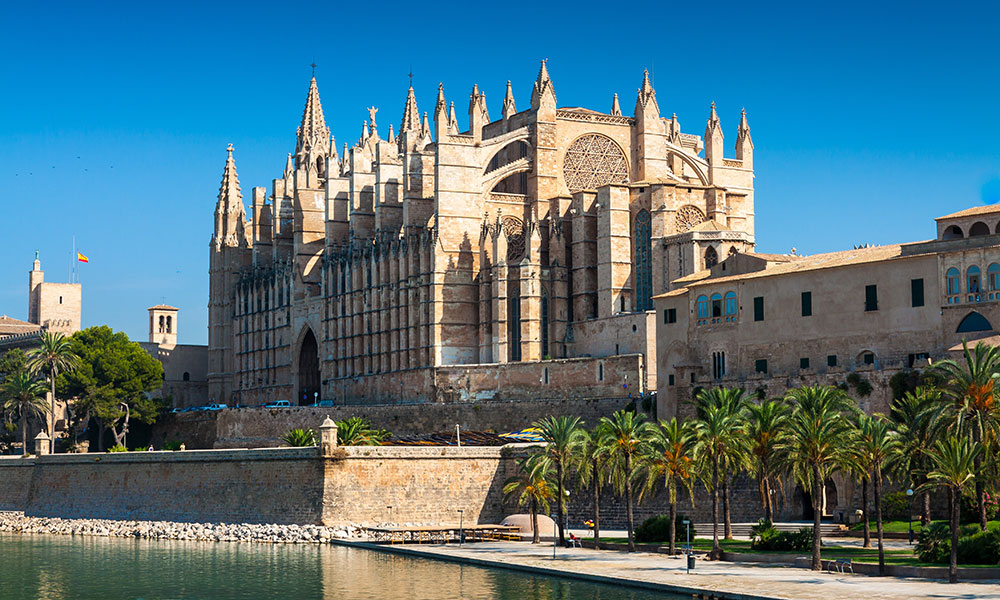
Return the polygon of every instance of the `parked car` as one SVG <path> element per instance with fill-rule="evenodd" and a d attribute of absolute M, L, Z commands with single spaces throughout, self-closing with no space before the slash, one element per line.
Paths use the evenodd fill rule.
<path fill-rule="evenodd" d="M 262 405 L 263 408 L 289 408 L 292 406 L 290 401 L 284 400 L 278 400 Z"/>
<path fill-rule="evenodd" d="M 178 407 L 175 407 L 169 412 L 174 413 L 181 413 L 186 411 L 187 409 L 182 408 Z"/>
<path fill-rule="evenodd" d="M 309 406 L 314 407 L 333 407 L 334 405 L 333 400 L 321 400 Z"/>
<path fill-rule="evenodd" d="M 217 403 L 213 403 L 205 407 L 204 410 L 211 411 L 215 411 L 222 410 L 228 408 L 227 404 Z"/>

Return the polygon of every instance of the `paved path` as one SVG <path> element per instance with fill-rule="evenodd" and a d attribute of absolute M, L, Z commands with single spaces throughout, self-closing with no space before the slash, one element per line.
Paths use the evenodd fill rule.
<path fill-rule="evenodd" d="M 759 599 L 820 600 L 860 599 L 869 600 L 964 600 L 969 599 L 1000 600 L 1000 581 L 969 582 L 952 585 L 930 580 L 819 573 L 801 569 L 771 566 L 746 566 L 732 563 L 699 561 L 690 575 L 685 573 L 684 558 L 653 554 L 579 549 L 557 549 L 557 559 L 552 559 L 552 545 L 533 545 L 528 543 L 490 542 L 465 545 L 381 546 L 376 549 L 437 558 L 444 558 L 488 566 L 533 570 L 550 575 L 565 575 L 614 583 L 625 581 L 645 587 L 686 594 L 700 591 L 723 594 L 728 598 Z M 348 542 L 350 546 L 376 547 L 370 544 Z"/>

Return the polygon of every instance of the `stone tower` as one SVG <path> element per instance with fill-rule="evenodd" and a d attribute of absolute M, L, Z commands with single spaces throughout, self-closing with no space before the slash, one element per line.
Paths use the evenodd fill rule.
<path fill-rule="evenodd" d="M 178 308 L 166 305 L 156 305 L 148 309 L 149 315 L 149 342 L 161 346 L 175 346 L 177 342 L 177 323 Z"/>
<path fill-rule="evenodd" d="M 70 335 L 81 329 L 82 299 L 82 286 L 78 283 L 53 283 L 44 281 L 44 273 L 41 269 L 40 261 L 36 252 L 32 270 L 29 273 L 29 321 L 52 331 Z"/>

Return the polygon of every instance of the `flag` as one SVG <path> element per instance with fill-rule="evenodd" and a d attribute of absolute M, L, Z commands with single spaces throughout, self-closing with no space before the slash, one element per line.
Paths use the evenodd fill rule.
<path fill-rule="evenodd" d="M 80 262 L 85 263 L 89 263 L 89 258 L 84 255 L 81 253 L 77 252 L 77 260 Z"/>

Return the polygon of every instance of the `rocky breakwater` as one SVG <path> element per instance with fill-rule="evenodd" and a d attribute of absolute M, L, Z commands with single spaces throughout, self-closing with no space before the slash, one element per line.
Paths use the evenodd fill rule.
<path fill-rule="evenodd" d="M 284 543 L 329 543 L 334 539 L 356 539 L 365 536 L 361 527 L 327 527 L 316 525 L 297 525 L 221 523 L 196 523 L 161 521 L 135 521 L 92 519 L 68 519 L 26 516 L 20 512 L 0 512 L 0 532 L 28 534 L 82 535 L 90 536 L 230 542 Z"/>

